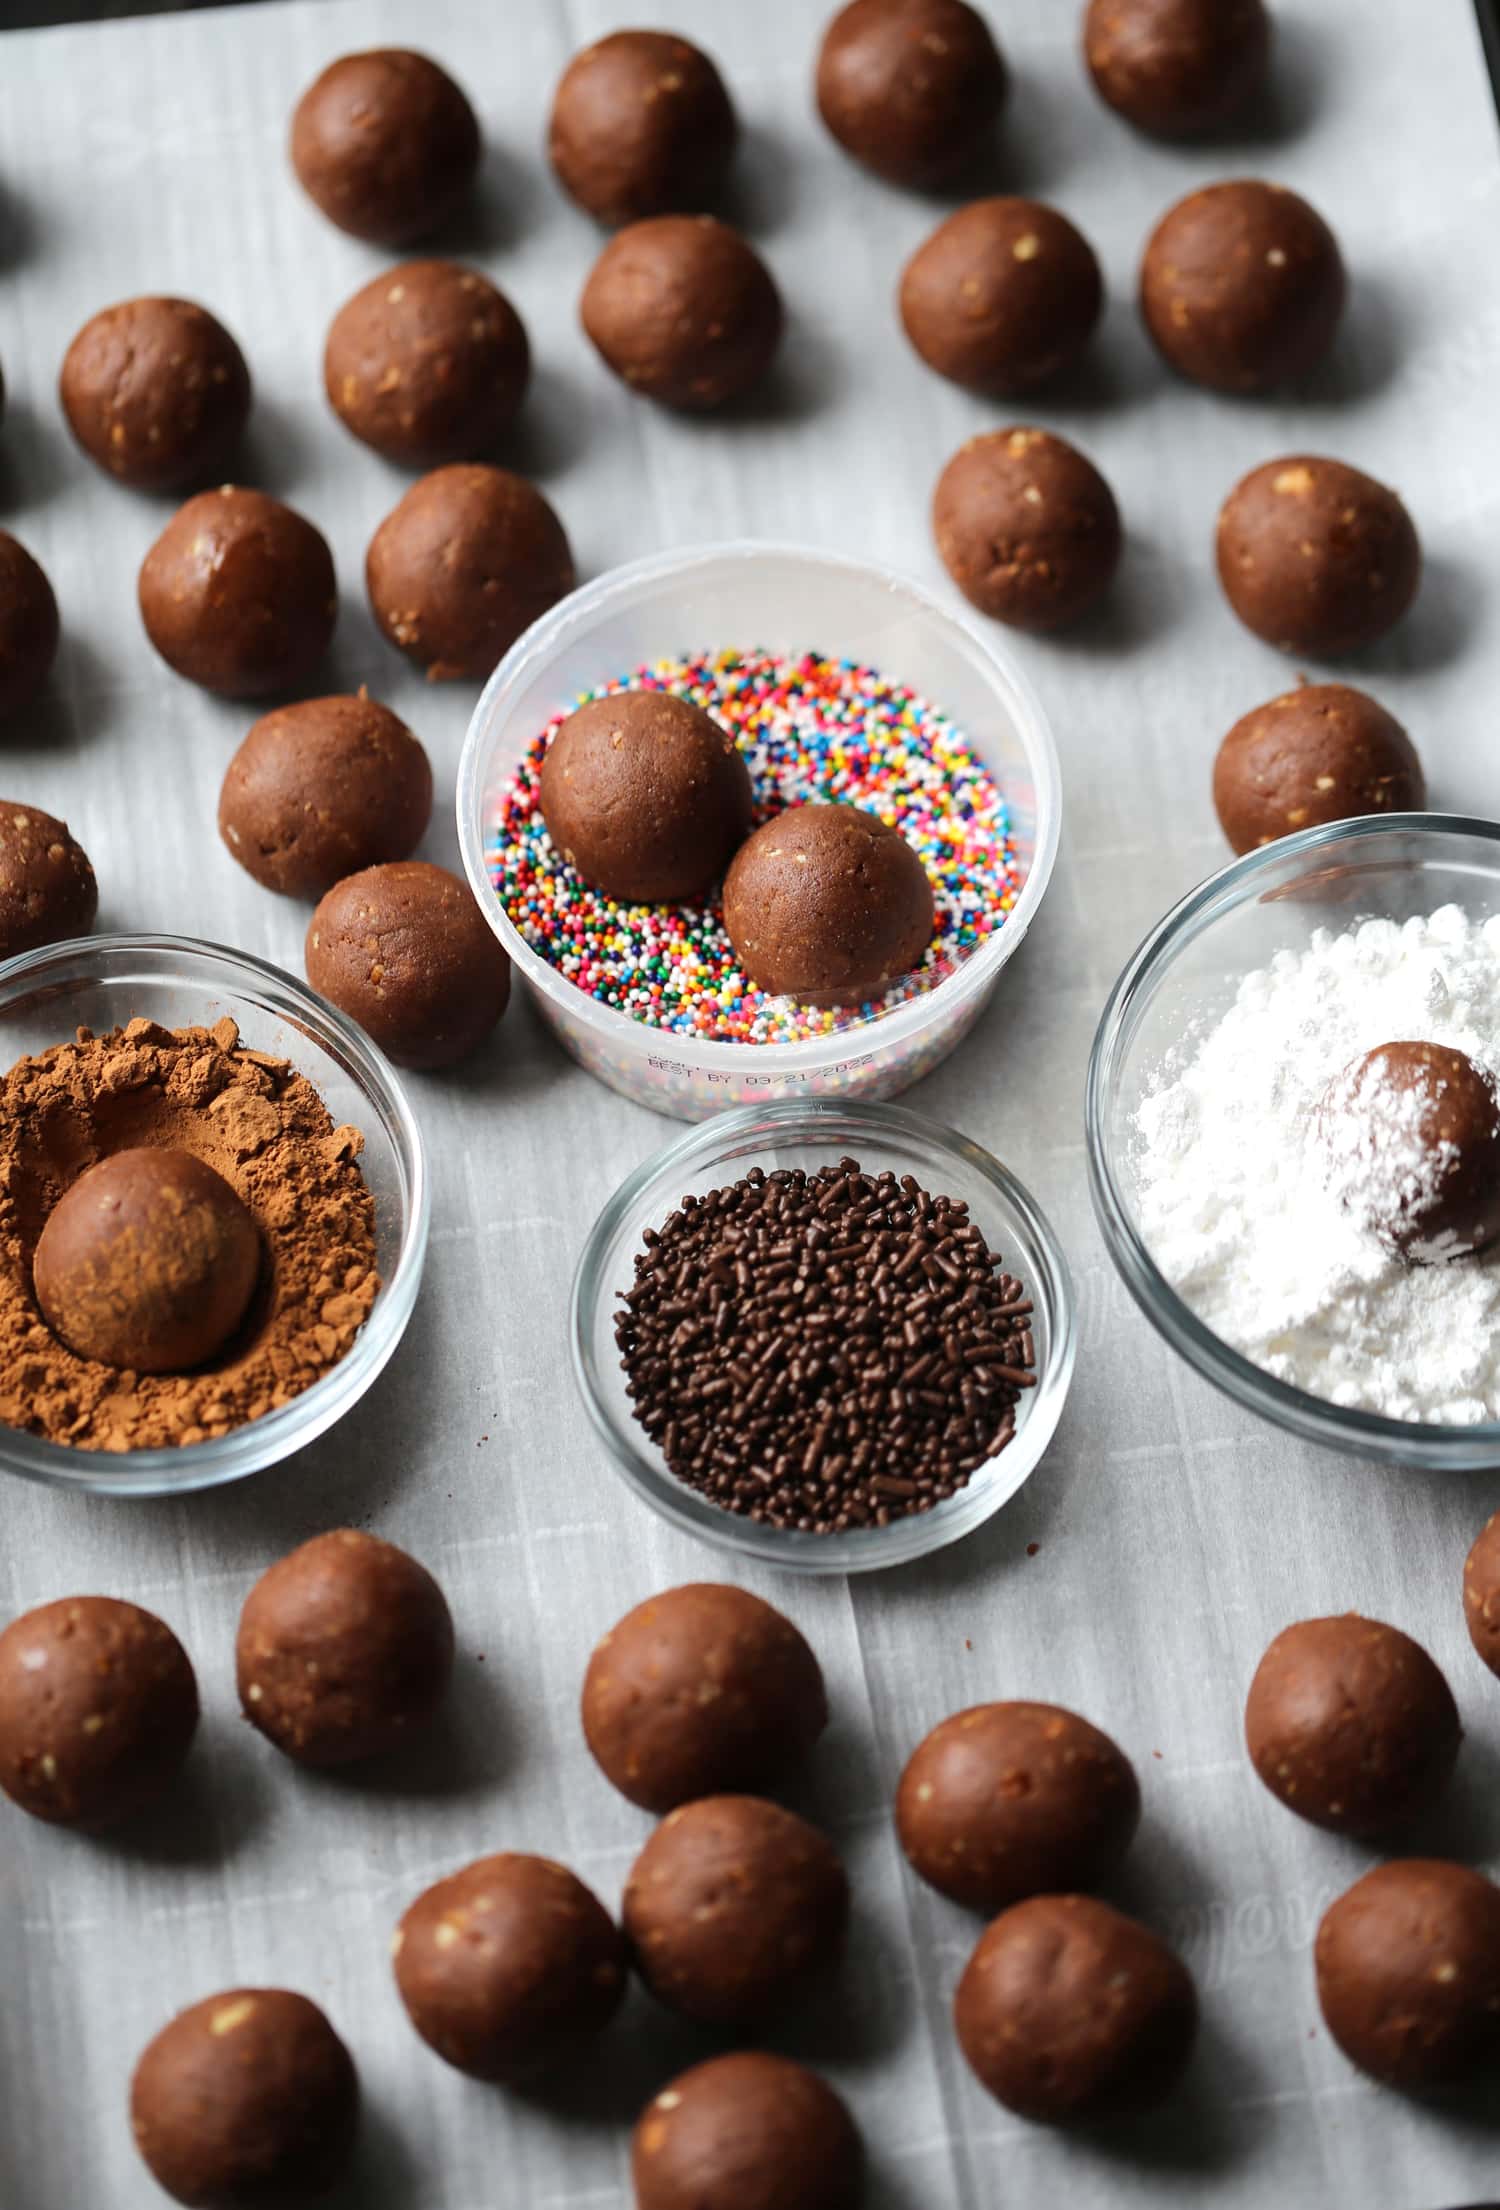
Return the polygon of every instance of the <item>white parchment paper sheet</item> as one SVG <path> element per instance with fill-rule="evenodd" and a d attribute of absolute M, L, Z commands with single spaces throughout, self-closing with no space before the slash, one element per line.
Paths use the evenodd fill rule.
<path fill-rule="evenodd" d="M 1231 146 L 1185 153 L 1138 141 L 1094 100 L 1077 59 L 1074 0 L 990 0 L 1016 79 L 998 184 L 1058 200 L 1101 250 L 1112 304 L 1087 377 L 1028 411 L 1099 457 L 1129 518 L 1130 555 L 1109 613 L 1067 641 L 1016 644 L 1055 721 L 1068 789 L 1064 851 L 1045 910 L 979 1031 L 910 1101 L 995 1148 L 1033 1187 L 1064 1233 L 1082 1295 L 1083 1357 L 1060 1438 L 1028 1489 L 981 1537 L 935 1562 L 851 1588 L 754 1577 L 814 1638 L 837 1717 L 802 1799 L 848 1851 L 859 1919 L 841 1990 L 783 2038 L 845 2089 L 869 2138 L 874 2210 L 1122 2210 L 1129 2204 L 1437 2210 L 1495 2192 L 1500 2140 L 1476 2115 L 1410 2108 L 1358 2079 L 1319 2027 L 1308 1950 L 1319 1909 L 1370 1857 L 1294 1822 L 1257 1787 L 1238 1740 L 1242 1692 L 1265 1641 L 1292 1617 L 1352 1605 L 1417 1631 L 1450 1670 L 1471 1733 L 1452 1806 L 1428 1841 L 1495 1865 L 1500 1847 L 1500 1691 L 1468 1651 L 1459 1611 L 1460 1562 L 1500 1483 L 1420 1478 L 1313 1454 L 1238 1414 L 1174 1361 L 1128 1304 L 1096 1239 L 1085 1190 L 1079 1107 L 1086 1051 L 1107 986 L 1141 933 L 1224 853 L 1208 801 L 1209 760 L 1223 728 L 1292 673 L 1227 615 L 1208 558 L 1216 504 L 1242 469 L 1282 451 L 1329 450 L 1397 482 L 1424 532 L 1430 579 L 1410 622 L 1363 667 L 1425 753 L 1435 803 L 1487 814 L 1500 808 L 1500 157 L 1468 0 L 1282 0 L 1278 104 L 1265 130 Z M 64 345 L 89 312 L 135 290 L 181 290 L 219 311 L 247 348 L 259 392 L 250 469 L 330 533 L 346 597 L 329 689 L 368 680 L 428 741 L 441 783 L 429 854 L 452 860 L 451 785 L 471 693 L 422 687 L 373 632 L 360 589 L 364 545 L 404 481 L 343 434 L 323 406 L 320 349 L 332 310 L 387 259 L 334 231 L 299 197 L 282 154 L 292 101 L 329 57 L 381 39 L 430 47 L 475 97 L 489 143 L 482 214 L 451 241 L 512 294 L 535 340 L 537 387 L 512 453 L 559 505 L 586 575 L 651 549 L 741 532 L 795 536 L 939 576 L 925 514 L 937 468 L 966 433 L 1006 418 L 925 373 L 893 319 L 895 275 L 938 211 L 856 172 L 815 124 L 807 83 L 824 0 L 294 0 L 292 4 L 0 38 L 0 353 L 12 399 L 0 436 L 0 513 L 50 569 L 67 629 L 51 705 L 0 753 L 0 789 L 66 814 L 98 864 L 104 927 L 178 929 L 298 964 L 305 911 L 258 891 L 218 846 L 213 817 L 224 763 L 250 717 L 172 679 L 140 634 L 134 572 L 168 509 L 107 484 L 71 449 L 53 395 Z M 575 1716 L 582 1665 L 598 1632 L 645 1593 L 720 1566 L 629 1501 L 591 1440 L 565 1370 L 564 1300 L 585 1229 L 619 1178 L 672 1131 L 572 1068 L 519 1006 L 489 1053 L 453 1077 L 412 1082 L 436 1170 L 436 1218 L 425 1290 L 403 1352 L 355 1417 L 302 1459 L 230 1492 L 159 1504 L 83 1503 L 8 1483 L 0 1500 L 0 1607 L 100 1589 L 160 1608 L 198 1661 L 207 1710 L 188 1785 L 144 1837 L 96 1844 L 0 1813 L 0 2202 L 9 2210 L 146 2210 L 160 2199 L 129 2148 L 124 2090 L 138 2048 L 179 2004 L 234 1982 L 292 1983 L 321 2000 L 356 2049 L 370 2108 L 354 2202 L 366 2210 L 599 2210 L 628 2202 L 625 2121 L 671 2066 L 696 2052 L 641 2000 L 553 2110 L 468 2084 L 424 2052 L 399 2011 L 385 1955 L 396 1915 L 430 1878 L 493 1847 L 539 1848 L 571 1862 L 612 1904 L 647 1824 L 590 1767 Z M 1186 1946 L 1206 2003 L 1192 2090 L 1159 2121 L 1111 2141 L 1069 2141 L 1007 2117 L 968 2078 L 945 2023 L 949 1992 L 976 1929 L 906 1874 L 887 1817 L 898 1765 L 925 1727 L 963 1702 L 1013 1693 L 1063 1700 L 1108 1726 L 1139 1760 L 1148 1810 L 1121 1895 Z M 698 35 L 720 56 L 748 125 L 735 205 L 784 284 L 792 317 L 782 377 L 754 421 L 683 423 L 632 401 L 591 358 L 574 313 L 597 237 L 552 185 L 539 148 L 549 90 L 576 44 L 644 14 Z M 341 1518 L 369 1524 L 425 1557 L 450 1592 L 463 1652 L 448 1744 L 396 1774 L 317 1780 L 285 1766 L 236 1717 L 231 1636 L 243 1591 L 274 1554 Z M 1344 240 L 1355 289 L 1337 365 L 1296 402 L 1234 405 L 1172 383 L 1135 324 L 1133 270 L 1151 221 L 1194 183 L 1250 171 L 1306 189 Z"/>

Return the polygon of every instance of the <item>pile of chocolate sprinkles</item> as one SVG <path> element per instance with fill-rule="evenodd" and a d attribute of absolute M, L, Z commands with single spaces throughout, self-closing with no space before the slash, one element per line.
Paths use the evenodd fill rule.
<path fill-rule="evenodd" d="M 870 1175 L 847 1156 L 815 1173 L 753 1169 L 741 1182 L 683 1202 L 659 1230 L 648 1230 L 614 1328 L 635 1417 L 660 1448 L 674 1477 L 732 1513 L 782 1528 L 820 1534 L 889 1524 L 948 1498 L 1013 1437 L 1020 1393 L 1035 1384 L 1030 1302 L 958 1200 L 930 1193 L 911 1176 Z"/>

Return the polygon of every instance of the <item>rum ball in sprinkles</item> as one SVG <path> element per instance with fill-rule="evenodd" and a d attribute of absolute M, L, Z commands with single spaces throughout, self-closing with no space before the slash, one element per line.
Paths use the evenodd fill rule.
<path fill-rule="evenodd" d="M 725 649 L 636 668 L 582 694 L 540 731 L 501 799 L 487 845 L 491 881 L 518 933 L 539 955 L 594 1000 L 665 1032 L 715 1041 L 786 1044 L 857 1027 L 934 988 L 1002 926 L 1022 887 L 1004 794 L 960 730 L 933 705 L 898 682 L 850 659 Z M 643 687 L 667 691 L 692 701 L 733 732 L 751 773 L 758 825 L 793 804 L 845 803 L 863 807 L 900 832 L 917 852 L 932 884 L 937 925 L 921 964 L 877 1001 L 858 1006 L 820 1007 L 769 996 L 741 970 L 725 929 L 719 889 L 700 904 L 630 905 L 589 889 L 550 842 L 540 808 L 540 771 L 548 746 L 570 712 L 591 699 Z"/>

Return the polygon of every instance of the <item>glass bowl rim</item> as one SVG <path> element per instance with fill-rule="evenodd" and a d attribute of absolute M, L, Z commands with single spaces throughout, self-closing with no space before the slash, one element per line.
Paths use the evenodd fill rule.
<path fill-rule="evenodd" d="M 326 1431 L 358 1401 L 390 1360 L 415 1306 L 426 1254 L 431 1208 L 430 1178 L 420 1126 L 390 1062 L 352 1021 L 273 962 L 233 947 L 170 933 L 122 932 L 63 939 L 0 962 L 0 1014 L 20 985 L 44 982 L 49 971 L 63 972 L 91 955 L 120 960 L 148 955 L 211 971 L 200 978 L 232 989 L 239 974 L 284 1001 L 286 1017 L 303 1026 L 320 1043 L 336 1041 L 362 1094 L 376 1107 L 408 1184 L 406 1220 L 394 1267 L 377 1295 L 370 1316 L 343 1359 L 289 1403 L 205 1442 L 123 1452 L 85 1451 L 0 1425 L 0 1472 L 80 1493 L 147 1497 L 183 1494 L 239 1479 L 278 1461 Z"/>
<path fill-rule="evenodd" d="M 1195 940 L 1216 918 L 1251 903 L 1257 881 L 1288 862 L 1399 832 L 1430 839 L 1463 836 L 1496 846 L 1500 864 L 1500 822 L 1459 814 L 1408 811 L 1360 817 L 1314 826 L 1235 858 L 1184 894 L 1146 935 L 1121 971 L 1104 1004 L 1091 1049 L 1085 1085 L 1085 1143 L 1091 1198 L 1109 1255 L 1129 1294 L 1159 1335 L 1197 1371 L 1236 1402 L 1304 1439 L 1395 1462 L 1444 1470 L 1477 1470 L 1500 1463 L 1500 1420 L 1464 1425 L 1399 1420 L 1359 1408 L 1339 1406 L 1270 1374 L 1227 1344 L 1201 1321 L 1162 1274 L 1134 1225 L 1104 1139 L 1107 1107 L 1122 1054 L 1133 1038 L 1135 1015 L 1151 986 L 1165 979 L 1181 946 Z M 1363 917 L 1356 906 L 1348 925 Z"/>
<path fill-rule="evenodd" d="M 1050 882 L 1059 850 L 1063 805 L 1061 765 L 1050 721 L 1029 676 L 964 612 L 947 604 L 923 582 L 898 570 L 833 551 L 773 539 L 745 538 L 708 541 L 653 554 L 607 570 L 570 594 L 532 624 L 508 650 L 484 685 L 468 724 L 456 777 L 457 828 L 465 874 L 490 926 L 527 982 L 604 1041 L 629 1035 L 638 1043 L 656 1034 L 706 1068 L 740 1066 L 747 1052 L 769 1073 L 817 1066 L 861 1048 L 895 1046 L 987 986 L 1027 935 Z M 1015 725 L 1036 784 L 1036 838 L 1032 864 L 1019 896 L 998 931 L 938 984 L 870 1024 L 783 1044 L 753 1044 L 660 1032 L 584 994 L 527 944 L 498 899 L 485 862 L 484 791 L 481 787 L 480 755 L 497 698 L 552 649 L 561 635 L 638 587 L 669 581 L 715 560 L 754 562 L 767 559 L 795 561 L 842 574 L 906 599 L 924 616 L 956 629 L 985 663 L 985 676 L 1011 695 Z"/>
<path fill-rule="evenodd" d="M 590 1230 L 575 1270 L 569 1305 L 569 1346 L 574 1380 L 589 1419 L 616 1472 L 639 1500 L 679 1530 L 730 1552 L 798 1575 L 852 1575 L 889 1569 L 938 1552 L 976 1532 L 1023 1488 L 1049 1450 L 1067 1399 L 1076 1362 L 1078 1321 L 1071 1267 L 1051 1220 L 1023 1182 L 988 1149 L 944 1124 L 903 1106 L 800 1097 L 738 1107 L 691 1125 L 632 1169 L 605 1203 Z M 989 1184 L 1023 1224 L 1038 1252 L 1055 1323 L 1047 1365 L 1031 1395 L 1030 1408 L 1005 1452 L 987 1464 L 1014 1467 L 1019 1452 L 1023 1470 L 1002 1494 L 959 1526 L 944 1511 L 984 1494 L 970 1487 L 925 1514 L 911 1515 L 883 1529 L 852 1529 L 836 1535 L 813 1536 L 766 1527 L 718 1508 L 650 1463 L 625 1421 L 615 1419 L 596 1382 L 590 1344 L 591 1323 L 602 1300 L 616 1294 L 605 1282 L 603 1255 L 619 1228 L 646 1192 L 675 1178 L 679 1167 L 703 1164 L 742 1135 L 763 1131 L 769 1149 L 782 1131 L 809 1142 L 826 1122 L 897 1136 L 938 1163 L 949 1159 Z M 745 1172 L 749 1153 L 735 1162 Z"/>

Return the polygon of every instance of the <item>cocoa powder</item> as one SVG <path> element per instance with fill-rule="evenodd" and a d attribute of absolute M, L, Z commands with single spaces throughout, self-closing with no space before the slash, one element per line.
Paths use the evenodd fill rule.
<path fill-rule="evenodd" d="M 364 1138 L 352 1127 L 337 1127 L 316 1088 L 287 1061 L 241 1047 L 236 1023 L 226 1017 L 211 1028 L 166 1029 L 140 1018 L 102 1037 L 80 1028 L 76 1040 L 19 1060 L 0 1084 L 0 1423 L 79 1448 L 114 1451 L 189 1444 L 220 1436 L 291 1401 L 348 1352 L 378 1293 L 373 1199 L 357 1163 Z M 216 1363 L 188 1374 L 141 1375 L 76 1356 L 48 1329 L 33 1294 L 32 1259 L 45 1219 L 66 1190 L 98 1160 L 129 1147 L 155 1144 L 191 1151 L 214 1167 L 239 1194 L 256 1221 L 267 1257 L 261 1286 L 233 1343 Z"/>

